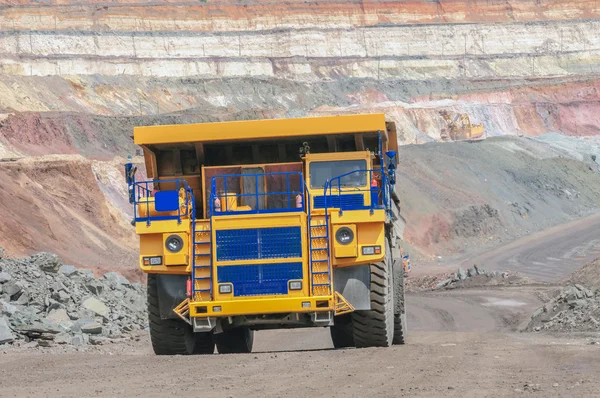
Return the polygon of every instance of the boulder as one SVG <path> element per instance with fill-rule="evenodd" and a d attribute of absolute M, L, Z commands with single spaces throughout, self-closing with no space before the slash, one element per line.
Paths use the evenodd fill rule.
<path fill-rule="evenodd" d="M 43 252 L 42 253 L 38 253 L 32 256 L 30 260 L 31 262 L 44 272 L 49 273 L 57 273 L 62 266 L 62 263 L 56 254 Z"/>
<path fill-rule="evenodd" d="M 83 301 L 82 306 L 86 309 L 91 311 L 98 315 L 103 317 L 108 318 L 110 311 L 108 307 L 101 301 L 94 297 L 90 297 Z"/>
<path fill-rule="evenodd" d="M 6 318 L 4 317 L 0 317 L 0 345 L 8 343 L 12 343 L 14 340 L 14 335 L 13 335 L 8 322 Z"/>
<path fill-rule="evenodd" d="M 64 265 L 59 269 L 59 273 L 69 278 L 78 274 L 78 272 L 77 268 L 71 265 Z"/>
<path fill-rule="evenodd" d="M 27 305 L 30 301 L 30 297 L 28 293 L 27 292 L 23 292 L 25 293 L 20 294 L 17 300 L 16 301 L 17 304 L 22 305 Z"/>
<path fill-rule="evenodd" d="M 121 275 L 115 272 L 108 272 L 102 277 L 105 279 L 110 283 L 116 286 L 116 287 L 123 286 L 131 286 L 131 284 L 129 280 Z"/>
<path fill-rule="evenodd" d="M 92 280 L 85 285 L 88 290 L 95 295 L 101 295 L 104 289 L 104 285 L 100 283 L 100 282 L 96 280 Z"/>
<path fill-rule="evenodd" d="M 581 295 L 581 294 L 578 289 L 573 286 L 569 286 L 565 291 L 563 294 L 565 299 L 568 301 L 575 300 L 579 297 L 576 296 Z"/>
<path fill-rule="evenodd" d="M 459 268 L 456 274 L 456 278 L 459 280 L 463 280 L 467 278 L 467 275 L 465 271 L 461 268 Z"/>
<path fill-rule="evenodd" d="M 439 289 L 448 286 L 451 282 L 452 284 L 453 279 L 452 278 L 439 282 L 435 287 L 435 289 Z"/>
<path fill-rule="evenodd" d="M 29 325 L 24 325 L 18 328 L 18 331 L 28 334 L 57 334 L 62 331 L 55 325 L 47 323 L 38 322 L 34 322 Z"/>
<path fill-rule="evenodd" d="M 70 318 L 67 313 L 65 309 L 58 309 L 50 311 L 50 312 L 46 318 L 47 319 L 51 322 L 55 324 L 61 324 L 59 323 L 70 321 Z"/>
<path fill-rule="evenodd" d="M 58 302 L 63 303 L 63 304 L 68 302 L 70 298 L 70 295 L 63 290 L 59 290 L 61 291 L 55 292 L 52 295 L 52 299 L 56 300 Z"/>
<path fill-rule="evenodd" d="M 10 317 L 16 313 L 17 311 L 17 307 L 9 303 L 5 302 L 0 302 L 0 314 L 4 314 Z"/>
<path fill-rule="evenodd" d="M 6 272 L 0 272 L 0 284 L 3 284 L 11 280 L 12 278 L 12 276 Z"/>
<path fill-rule="evenodd" d="M 71 342 L 71 336 L 67 333 L 60 333 L 56 335 L 54 339 L 54 342 L 58 344 L 70 344 Z"/>
<path fill-rule="evenodd" d="M 81 327 L 81 331 L 84 333 L 91 334 L 98 334 L 102 333 L 102 325 L 96 322 L 92 322 L 92 323 L 85 324 Z"/>
<path fill-rule="evenodd" d="M 23 285 L 21 282 L 11 281 L 3 285 L 3 292 L 7 295 L 12 299 L 14 296 L 16 301 L 17 296 L 23 289 Z"/>
<path fill-rule="evenodd" d="M 82 269 L 78 270 L 78 274 L 82 276 L 85 279 L 94 279 L 94 274 L 92 270 L 80 270 Z"/>
<path fill-rule="evenodd" d="M 95 345 L 100 345 L 105 344 L 108 340 L 107 338 L 99 336 L 90 336 L 89 338 L 90 344 Z"/>
<path fill-rule="evenodd" d="M 531 317 L 532 319 L 536 318 L 541 315 L 544 311 L 544 307 L 539 307 L 541 308 L 536 309 L 533 313 Z"/>

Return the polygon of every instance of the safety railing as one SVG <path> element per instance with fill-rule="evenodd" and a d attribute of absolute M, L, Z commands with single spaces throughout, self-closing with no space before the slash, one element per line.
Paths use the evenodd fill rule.
<path fill-rule="evenodd" d="M 133 192 L 134 218 L 135 222 L 146 222 L 149 226 L 152 221 L 177 220 L 179 224 L 183 218 L 195 219 L 195 199 L 192 190 L 184 179 L 173 179 L 171 180 L 155 180 L 137 181 L 132 184 Z M 175 184 L 175 190 L 163 190 L 159 191 L 152 189 L 158 184 Z M 185 194 L 185 199 L 183 205 L 180 200 L 180 191 L 183 187 Z M 138 209 L 145 209 L 145 215 L 140 215 Z"/>
<path fill-rule="evenodd" d="M 226 215 L 273 213 L 305 211 L 307 189 L 301 172 L 273 172 L 271 173 L 247 174 L 230 174 L 213 176 L 211 180 L 211 192 L 209 198 L 209 210 L 211 216 Z M 278 187 L 269 190 L 269 181 Z M 243 192 L 229 192 L 237 190 Z"/>
<path fill-rule="evenodd" d="M 386 173 L 382 170 L 372 170 L 355 170 L 332 178 L 326 181 L 321 198 L 315 197 L 315 207 L 325 208 L 326 212 L 330 208 L 335 208 L 339 209 L 340 213 L 346 210 L 363 210 L 388 209 L 388 196 L 387 178 Z M 359 186 L 345 184 L 341 181 L 346 177 L 353 175 L 361 176 L 363 173 L 365 178 L 360 181 Z M 365 193 L 369 193 L 369 204 L 367 205 L 364 200 Z"/>

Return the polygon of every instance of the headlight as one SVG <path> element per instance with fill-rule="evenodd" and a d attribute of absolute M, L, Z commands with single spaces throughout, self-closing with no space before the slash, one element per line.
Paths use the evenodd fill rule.
<path fill-rule="evenodd" d="M 352 230 L 350 228 L 346 227 L 342 227 L 337 230 L 337 231 L 335 235 L 336 241 L 341 244 L 343 245 L 347 245 L 351 243 L 354 239 L 354 234 Z"/>
<path fill-rule="evenodd" d="M 166 241 L 165 245 L 167 250 L 172 253 L 176 253 L 182 250 L 183 246 L 183 241 L 181 237 L 177 235 L 170 235 L 166 240 Z"/>
<path fill-rule="evenodd" d="M 289 281 L 289 287 L 288 285 L 289 290 L 301 290 L 302 288 L 302 281 Z"/>
<path fill-rule="evenodd" d="M 232 285 L 230 284 L 220 284 L 219 287 L 219 293 L 222 294 L 228 294 L 232 293 Z"/>

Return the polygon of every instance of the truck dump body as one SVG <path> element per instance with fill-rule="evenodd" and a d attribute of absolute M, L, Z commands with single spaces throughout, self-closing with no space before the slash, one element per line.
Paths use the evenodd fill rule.
<path fill-rule="evenodd" d="M 395 127 L 380 114 L 141 127 L 134 129 L 134 142 L 143 147 L 149 181 L 130 181 L 135 212 L 136 231 L 141 237 L 140 267 L 156 282 L 157 308 L 148 310 L 160 313 L 161 322 L 180 320 L 189 324 L 195 336 L 208 336 L 225 352 L 253 330 L 277 327 L 334 326 L 334 320 L 353 311 L 371 313 L 372 264 L 384 261 L 384 274 L 391 273 L 391 240 L 394 235 L 393 187 L 397 144 Z M 370 345 L 371 333 L 364 331 L 356 345 Z"/>

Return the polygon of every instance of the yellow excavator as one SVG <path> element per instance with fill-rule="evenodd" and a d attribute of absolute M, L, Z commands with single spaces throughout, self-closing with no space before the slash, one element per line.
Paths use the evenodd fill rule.
<path fill-rule="evenodd" d="M 440 135 L 442 141 L 447 141 L 468 140 L 484 138 L 484 130 L 483 125 L 477 124 L 471 124 L 468 114 L 458 114 L 453 117 L 451 115 L 448 111 L 443 110 L 439 112 L 446 122 L 447 122 L 448 128 L 443 130 Z"/>

